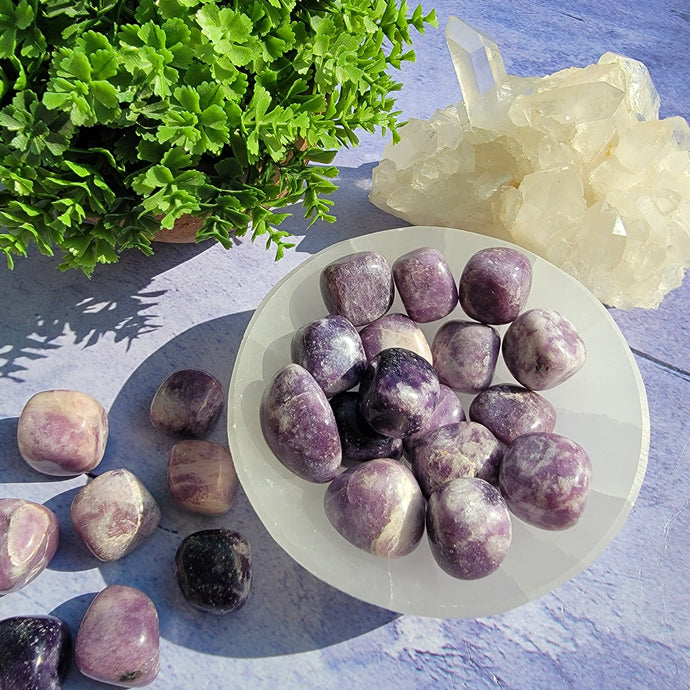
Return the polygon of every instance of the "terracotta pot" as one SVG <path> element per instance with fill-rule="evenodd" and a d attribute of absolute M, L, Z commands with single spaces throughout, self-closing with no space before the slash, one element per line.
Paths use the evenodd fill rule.
<path fill-rule="evenodd" d="M 178 219 L 172 228 L 168 229 L 162 229 L 153 236 L 153 241 L 172 243 L 191 243 L 195 242 L 196 234 L 203 224 L 205 219 L 189 215 L 185 215 Z"/>

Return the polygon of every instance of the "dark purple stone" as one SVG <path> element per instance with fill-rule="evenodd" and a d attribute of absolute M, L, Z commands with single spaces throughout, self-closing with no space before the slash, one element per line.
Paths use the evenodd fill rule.
<path fill-rule="evenodd" d="M 403 439 L 420 430 L 429 420 L 438 403 L 440 392 L 440 384 L 436 372 L 428 361 L 414 352 L 400 348 L 390 348 L 379 353 L 368 365 L 362 377 L 359 390 L 360 399 L 359 410 L 374 430 L 386 436 Z"/>
<path fill-rule="evenodd" d="M 393 265 L 393 274 L 395 283 L 407 313 L 415 322 L 426 323 L 441 319 L 450 313 L 457 306 L 458 296 L 455 281 L 445 257 L 441 252 L 433 248 L 423 247 L 412 251 L 398 258 Z"/>
<path fill-rule="evenodd" d="M 388 458 L 399 459 L 402 454 L 402 440 L 385 436 L 373 430 L 360 413 L 358 407 L 359 395 L 355 392 L 345 391 L 333 397 L 330 401 L 338 428 L 342 449 L 342 459 L 344 463 L 368 461 L 377 458 Z"/>
<path fill-rule="evenodd" d="M 177 549 L 175 560 L 175 571 L 180 588 L 186 599 L 195 607 L 203 611 L 220 615 L 237 611 L 245 605 L 250 594 L 252 579 L 252 563 L 250 546 L 245 537 L 234 531 L 226 529 L 210 529 L 196 532 L 186 537 Z"/>
<path fill-rule="evenodd" d="M 5 690 L 57 690 L 63 686 L 70 667 L 72 655 L 72 637 L 68 625 L 56 616 L 17 616 L 0 621 L 0 686 Z"/>

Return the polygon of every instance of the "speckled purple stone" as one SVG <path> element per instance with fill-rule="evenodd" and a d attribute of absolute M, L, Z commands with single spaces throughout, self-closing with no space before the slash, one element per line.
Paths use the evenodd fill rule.
<path fill-rule="evenodd" d="M 554 433 L 534 433 L 520 436 L 507 449 L 501 464 L 499 479 L 501 490 L 512 513 L 529 524 L 548 530 L 561 530 L 573 526 L 579 519 L 585 507 L 590 486 L 592 469 L 589 457 L 581 446 L 569 438 Z"/>
<path fill-rule="evenodd" d="M 507 329 L 503 339 L 502 352 L 507 368 L 519 383 L 532 390 L 544 390 L 552 388 L 564 382 L 580 370 L 586 360 L 586 350 L 584 342 L 571 322 L 553 309 L 532 309 L 520 315 Z"/>
<path fill-rule="evenodd" d="M 262 432 L 269 447 L 281 463 L 303 479 L 318 483 L 328 482 L 338 473 L 341 464 L 342 452 L 337 425 L 326 395 L 310 373 L 302 367 L 294 363 L 286 366 L 278 372 L 263 394 L 260 406 L 260 420 Z"/>
<path fill-rule="evenodd" d="M 460 278 L 458 288 L 459 302 L 462 308 L 469 317 L 481 322 L 494 325 L 510 323 L 516 318 L 524 306 L 531 290 L 532 276 L 532 265 L 525 255 L 518 251 L 507 247 L 493 247 L 478 251 L 467 261 Z"/>
<path fill-rule="evenodd" d="M 41 574 L 53 558 L 59 544 L 60 529 L 58 519 L 52 511 L 44 506 L 24 499 L 5 498 L 0 500 L 0 596 L 18 591 Z"/>
<path fill-rule="evenodd" d="M 75 528 L 90 551 L 101 561 L 115 561 L 134 551 L 152 535 L 160 522 L 161 511 L 157 502 L 141 481 L 131 471 L 124 469 L 116 469 L 105 472 L 89 482 L 74 497 L 70 511 L 71 518 Z"/>
<path fill-rule="evenodd" d="M 122 585 L 110 585 L 101 591 L 93 600 L 83 618 L 77 634 L 75 646 L 75 661 L 80 672 L 89 678 L 121 687 L 140 687 L 150 684 L 157 676 L 159 669 L 159 622 L 156 607 L 148 596 L 138 589 Z"/>
<path fill-rule="evenodd" d="M 333 397 L 330 402 L 338 428 L 341 442 L 343 463 L 361 462 L 379 458 L 389 458 L 398 459 L 402 456 L 403 445 L 402 440 L 382 435 L 373 430 L 358 410 L 359 395 L 355 392 L 345 391 Z"/>
<path fill-rule="evenodd" d="M 512 540 L 512 523 L 507 506 L 499 491 L 489 483 L 479 478 L 464 477 L 453 480 L 443 485 L 432 494 L 427 503 L 426 521 L 427 533 L 433 557 L 440 567 L 447 573 L 456 578 L 468 580 L 486 577 L 499 568 L 506 556 Z"/>
<path fill-rule="evenodd" d="M 460 392 L 476 393 L 488 387 L 492 381 L 500 349 L 500 336 L 492 326 L 468 321 L 448 321 L 437 332 L 432 343 L 432 354 L 435 368 L 441 382 Z"/>
<path fill-rule="evenodd" d="M 324 499 L 324 507 L 327 518 L 336 530 L 353 545 L 374 555 L 391 558 L 403 556 L 414 550 L 420 541 L 424 531 L 424 516 L 425 502 L 421 491 L 411 471 L 398 460 L 382 458 L 351 467 L 339 475 L 329 484 Z"/>
<path fill-rule="evenodd" d="M 556 412 L 552 404 L 538 393 L 513 384 L 496 384 L 479 393 L 471 402 L 468 412 L 469 418 L 484 425 L 504 444 L 509 444 L 520 435 L 532 432 L 552 432 L 556 422 Z"/>
<path fill-rule="evenodd" d="M 368 324 L 386 313 L 392 304 L 394 295 L 394 284 L 391 267 L 383 256 L 370 250 L 350 254 L 331 263 L 322 270 L 320 277 L 321 294 L 327 309 L 330 313 L 342 315 L 358 327 Z"/>
<path fill-rule="evenodd" d="M 48 390 L 34 394 L 25 405 L 20 415 L 17 428 L 17 439 L 20 454 L 29 465 L 42 473 L 54 476 L 71 476 L 92 470 L 101 462 L 105 451 L 108 435 L 108 420 L 106 411 L 100 403 L 88 394 L 77 391 L 63 390 Z"/>
<path fill-rule="evenodd" d="M 454 277 L 444 255 L 437 249 L 425 247 L 414 250 L 398 258 L 393 265 L 393 274 L 395 283 L 407 313 L 417 323 L 428 323 L 445 317 L 454 309 L 458 301 L 458 295 Z"/>
<path fill-rule="evenodd" d="M 389 348 L 379 353 L 368 365 L 361 379 L 359 391 L 360 399 L 359 410 L 375 431 L 387 436 L 403 439 L 420 430 L 429 420 L 438 403 L 440 392 L 440 384 L 436 372 L 428 361 L 414 352 L 401 348 Z"/>
<path fill-rule="evenodd" d="M 392 347 L 399 347 L 415 352 L 432 363 L 432 356 L 431 349 L 425 335 L 419 326 L 405 314 L 395 313 L 393 314 L 386 314 L 369 324 L 361 330 L 360 334 L 367 360 L 371 361 L 379 352 Z"/>
<path fill-rule="evenodd" d="M 463 421 L 467 418 L 461 402 L 456 393 L 449 387 L 443 384 L 440 384 L 439 402 L 427 423 L 417 432 L 407 437 L 403 442 L 404 450 L 408 458 L 411 458 L 418 443 L 429 433 L 441 427 Z"/>
<path fill-rule="evenodd" d="M 72 656 L 72 638 L 70 630 L 66 623 L 57 617 L 48 615 L 16 616 L 0 621 L 0 687 L 4 690 L 58 690 L 62 688 L 70 668 Z"/>
<path fill-rule="evenodd" d="M 197 438 L 205 436 L 213 428 L 219 417 L 224 405 L 224 390 L 220 382 L 208 372 L 196 369 L 184 369 L 175 372 L 165 379 L 154 395 L 150 407 L 150 420 L 154 427 L 171 435 L 191 436 Z"/>
<path fill-rule="evenodd" d="M 313 321 L 301 327 L 294 333 L 291 344 L 291 353 L 292 361 L 309 371 L 328 397 L 351 388 L 358 383 L 366 365 L 366 356 L 359 333 L 352 323 L 344 317 L 335 313 Z"/>
<path fill-rule="evenodd" d="M 463 421 L 436 429 L 425 436 L 416 447 L 412 461 L 412 469 L 426 498 L 438 488 L 447 482 L 460 477 L 478 477 L 492 483 L 497 483 L 499 466 L 503 453 L 503 446 L 487 428 L 475 422 Z"/>

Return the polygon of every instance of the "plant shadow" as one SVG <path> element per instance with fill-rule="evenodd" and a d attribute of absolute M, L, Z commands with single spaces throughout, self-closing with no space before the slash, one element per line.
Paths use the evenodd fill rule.
<path fill-rule="evenodd" d="M 122 444 L 110 450 L 99 467 L 99 472 L 116 467 L 127 467 L 139 477 L 159 502 L 162 512 L 161 524 L 155 534 L 138 549 L 119 561 L 100 564 L 99 568 L 106 584 L 124 584 L 139 588 L 152 598 L 159 612 L 161 636 L 178 645 L 213 655 L 250 658 L 290 654 L 322 648 L 365 633 L 397 618 L 398 614 L 359 601 L 318 580 L 289 557 L 270 536 L 241 490 L 230 511 L 225 516 L 211 517 L 186 513 L 176 507 L 169 496 L 166 471 L 169 450 L 176 440 L 154 430 L 149 423 L 147 409 L 157 385 L 175 369 L 190 367 L 203 369 L 215 375 L 227 390 L 236 354 L 252 312 L 244 311 L 199 324 L 175 337 L 143 362 L 125 383 L 110 410 L 112 439 L 125 439 Z M 242 609 L 232 614 L 217 616 L 194 610 L 182 596 L 175 577 L 174 564 L 176 550 L 184 537 L 198 530 L 219 527 L 233 529 L 244 535 L 251 545 L 254 577 L 249 601 Z M 206 439 L 227 446 L 225 412 Z"/>

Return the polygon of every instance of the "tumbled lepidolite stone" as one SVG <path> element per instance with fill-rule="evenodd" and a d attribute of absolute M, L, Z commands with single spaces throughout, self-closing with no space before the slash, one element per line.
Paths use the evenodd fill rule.
<path fill-rule="evenodd" d="M 384 315 L 367 325 L 361 330 L 360 335 L 368 363 L 380 352 L 393 347 L 403 348 L 415 352 L 428 361 L 432 363 L 432 352 L 425 334 L 413 320 L 404 314 L 394 313 Z"/>
<path fill-rule="evenodd" d="M 219 417 L 224 404 L 224 392 L 221 383 L 209 373 L 199 369 L 185 369 L 174 372 L 159 387 L 153 397 L 150 407 L 150 420 L 154 427 L 171 435 L 183 435 L 197 438 L 205 436 L 213 428 Z"/>
<path fill-rule="evenodd" d="M 68 625 L 57 617 L 45 615 L 17 616 L 0 621 L 0 686 L 5 690 L 59 690 L 65 681 L 70 667 L 72 654 L 72 637 Z"/>
<path fill-rule="evenodd" d="M 134 551 L 154 532 L 160 521 L 161 511 L 157 502 L 144 485 L 133 473 L 125 469 L 115 469 L 104 473 L 91 481 L 78 492 L 71 505 L 71 518 L 75 528 L 91 552 L 101 561 L 115 561 Z"/>
<path fill-rule="evenodd" d="M 24 499 L 0 498 L 0 595 L 18 591 L 38 576 L 51 561 L 58 547 L 60 530 L 58 519 L 52 511 L 44 506 Z"/>
<path fill-rule="evenodd" d="M 320 287 L 323 300 L 329 313 L 342 315 L 357 327 L 365 325 L 386 313 L 392 304 L 394 295 L 394 284 L 391 267 L 383 256 L 370 250 L 350 254 L 331 263 L 322 270 L 320 277 Z"/>
<path fill-rule="evenodd" d="M 265 390 L 260 405 L 260 424 L 266 443 L 277 458 L 285 467 L 304 479 L 317 483 L 329 482 L 336 475 L 340 467 L 342 452 L 337 425 L 327 397 L 313 377 L 305 368 L 293 363 L 280 370 Z"/>
<path fill-rule="evenodd" d="M 351 322 L 344 317 L 336 314 L 331 314 L 300 327 L 293 336 L 291 343 L 291 353 L 292 361 L 302 366 L 309 371 L 328 397 L 349 389 L 357 384 L 366 365 L 366 358 L 360 335 Z"/>
<path fill-rule="evenodd" d="M 393 265 L 394 281 L 407 313 L 415 322 L 426 323 L 441 319 L 454 310 L 458 300 L 458 296 L 455 281 L 445 256 L 435 248 L 423 247 L 414 250 L 398 258 Z"/>
<path fill-rule="evenodd" d="M 183 540 L 177 550 L 175 560 L 175 571 L 180 588 L 186 599 L 195 607 L 203 611 L 216 614 L 227 614 L 238 610 L 246 604 L 251 591 L 252 575 L 252 565 L 250 545 L 242 535 L 234 531 L 226 529 L 210 529 L 193 533 Z"/>
<path fill-rule="evenodd" d="M 110 585 L 101 591 L 93 600 L 83 618 L 77 634 L 75 646 L 75 660 L 80 673 L 92 679 L 121 687 L 140 687 L 152 683 L 159 671 L 159 626 L 158 615 L 155 605 L 145 593 L 135 588 L 122 585 Z"/>
<path fill-rule="evenodd" d="M 108 420 L 106 411 L 100 403 L 89 395 L 78 391 L 62 390 L 46 390 L 38 393 L 31 397 L 20 414 L 17 430 L 17 438 L 20 455 L 29 465 L 42 473 L 54 476 L 71 476 L 92 470 L 100 463 L 104 455 L 108 436 Z"/>
<path fill-rule="evenodd" d="M 228 511 L 231 507 L 238 490 L 239 482 L 230 450 L 221 445 L 201 440 L 191 439 L 177 442 L 172 448 L 169 455 L 167 475 L 170 495 L 178 506 L 188 511 L 209 515 L 219 515 Z"/>
<path fill-rule="evenodd" d="M 532 281 L 532 266 L 526 256 L 517 250 L 507 247 L 492 247 L 478 251 L 469 259 L 464 268 L 459 281 L 458 290 L 460 305 L 469 317 L 484 323 L 497 325 L 509 323 L 515 319 L 523 308 L 530 293 Z"/>

